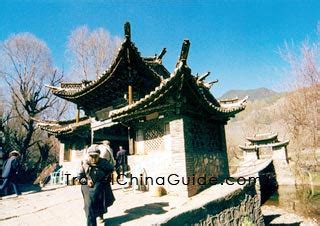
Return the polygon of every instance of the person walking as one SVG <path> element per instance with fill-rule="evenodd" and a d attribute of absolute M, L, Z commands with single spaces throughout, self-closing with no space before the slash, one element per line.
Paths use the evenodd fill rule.
<path fill-rule="evenodd" d="M 119 179 L 122 175 L 123 176 L 127 169 L 127 158 L 126 153 L 127 151 L 121 146 L 119 146 L 119 151 L 117 152 L 116 159 L 116 169 L 118 177 Z"/>
<path fill-rule="evenodd" d="M 111 165 L 115 166 L 115 160 L 113 155 L 113 151 L 111 147 L 110 146 L 110 141 L 106 140 L 101 143 L 103 144 L 100 144 L 98 148 L 99 148 L 100 152 L 100 157 L 106 159 Z"/>
<path fill-rule="evenodd" d="M 2 177 L 3 181 L 2 185 L 0 185 L 0 192 L 5 194 L 3 195 L 7 195 L 8 191 L 8 187 L 9 188 L 11 184 L 13 188 L 16 195 L 17 196 L 21 195 L 21 193 L 18 187 L 17 182 L 20 166 L 19 158 L 20 154 L 18 151 L 14 150 L 9 153 L 9 157 L 5 162 L 3 168 Z"/>
<path fill-rule="evenodd" d="M 116 163 L 114 158 L 113 155 L 113 151 L 111 147 L 110 146 L 110 141 L 106 140 L 104 140 L 98 147 L 98 148 L 100 151 L 100 158 L 106 159 L 110 164 L 114 167 Z M 108 194 L 112 193 L 111 197 L 112 195 L 113 197 L 113 193 L 111 187 L 112 186 L 107 186 L 106 188 L 107 188 L 106 194 Z M 98 220 L 101 222 L 103 222 L 103 214 L 102 214 L 98 216 Z M 113 179 L 113 176 L 109 176 L 108 179 L 107 183 L 110 184 Z M 109 198 L 108 196 L 105 196 L 105 202 L 108 202 Z"/>
<path fill-rule="evenodd" d="M 84 202 L 84 210 L 86 215 L 87 221 L 87 226 L 96 226 L 97 224 L 96 218 L 100 216 L 107 212 L 107 208 L 112 205 L 115 200 L 112 192 L 110 183 L 110 179 L 108 179 L 113 171 L 114 167 L 105 159 L 99 157 L 100 151 L 97 145 L 89 147 L 88 154 L 88 159 L 83 161 L 81 165 L 80 171 L 77 177 L 77 182 L 81 184 L 81 191 L 83 196 Z M 103 222 L 103 218 L 99 220 Z"/>

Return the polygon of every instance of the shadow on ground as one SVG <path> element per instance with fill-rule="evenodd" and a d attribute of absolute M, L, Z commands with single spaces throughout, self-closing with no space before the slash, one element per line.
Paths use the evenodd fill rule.
<path fill-rule="evenodd" d="M 282 223 L 283 224 L 272 223 L 273 220 L 281 216 L 280 214 L 275 214 L 273 215 L 268 215 L 264 216 L 264 221 L 266 226 L 270 225 L 271 226 L 299 226 L 301 223 L 301 221 L 292 223 L 286 223 L 288 224 Z"/>
<path fill-rule="evenodd" d="M 37 192 L 41 191 L 41 187 L 37 184 L 19 184 L 18 185 L 17 184 L 19 191 L 23 193 L 28 192 L 28 193 L 33 192 Z M 13 185 L 9 185 L 8 189 L 7 187 L 7 192 L 3 191 L 2 191 L 0 195 L 3 196 L 4 196 L 6 192 L 7 197 L 9 195 L 15 194 L 12 186 Z"/>
<path fill-rule="evenodd" d="M 127 222 L 143 217 L 147 215 L 158 214 L 162 214 L 168 212 L 162 208 L 165 207 L 169 205 L 169 203 L 167 202 L 160 202 L 158 203 L 154 203 L 148 204 L 130 209 L 125 210 L 126 215 L 123 215 L 111 218 L 107 218 L 105 224 L 105 226 L 112 226 L 119 225 L 123 223 Z"/>
<path fill-rule="evenodd" d="M 19 184 L 19 188 L 21 192 L 33 192 L 31 191 L 37 192 L 41 191 L 41 187 L 37 184 Z"/>

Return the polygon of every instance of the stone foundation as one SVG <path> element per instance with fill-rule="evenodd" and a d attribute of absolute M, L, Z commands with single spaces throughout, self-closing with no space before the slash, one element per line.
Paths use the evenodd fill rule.
<path fill-rule="evenodd" d="M 190 203 L 185 203 L 185 206 L 174 212 L 168 214 L 154 225 L 176 226 L 177 225 L 195 225 L 199 226 L 214 225 L 264 225 L 263 217 L 261 213 L 260 203 L 260 199 L 256 192 L 254 184 L 248 184 L 240 189 L 237 185 L 228 186 L 230 185 L 216 185 L 193 197 Z"/>

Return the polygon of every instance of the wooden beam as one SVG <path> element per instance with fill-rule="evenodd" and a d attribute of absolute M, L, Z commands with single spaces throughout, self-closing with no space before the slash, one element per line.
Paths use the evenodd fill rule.
<path fill-rule="evenodd" d="M 133 155 L 135 151 L 134 140 L 134 132 L 133 128 L 129 127 L 128 128 L 128 136 L 129 150 L 129 154 L 132 155 Z"/>

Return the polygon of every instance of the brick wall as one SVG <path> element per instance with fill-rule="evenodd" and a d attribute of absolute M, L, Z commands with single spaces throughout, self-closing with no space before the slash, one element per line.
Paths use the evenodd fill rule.
<path fill-rule="evenodd" d="M 184 134 L 185 138 L 186 160 L 186 169 L 188 177 L 195 177 L 196 181 L 200 177 L 215 177 L 220 181 L 229 176 L 228 162 L 226 148 L 224 125 L 217 122 L 191 118 L 189 117 L 184 117 Z M 188 196 L 192 196 L 212 185 L 209 183 L 200 183 L 202 182 L 188 185 Z"/>
<path fill-rule="evenodd" d="M 184 128 L 185 124 L 183 119 L 182 118 L 171 121 L 170 124 L 171 144 L 171 154 L 172 160 L 171 173 L 179 175 L 181 177 L 186 177 L 187 175 L 186 168 L 186 160 L 185 145 Z M 172 193 L 177 193 L 184 196 L 188 196 L 188 193 L 187 186 L 183 185 L 180 183 L 179 185 L 175 185 L 170 189 Z"/>

